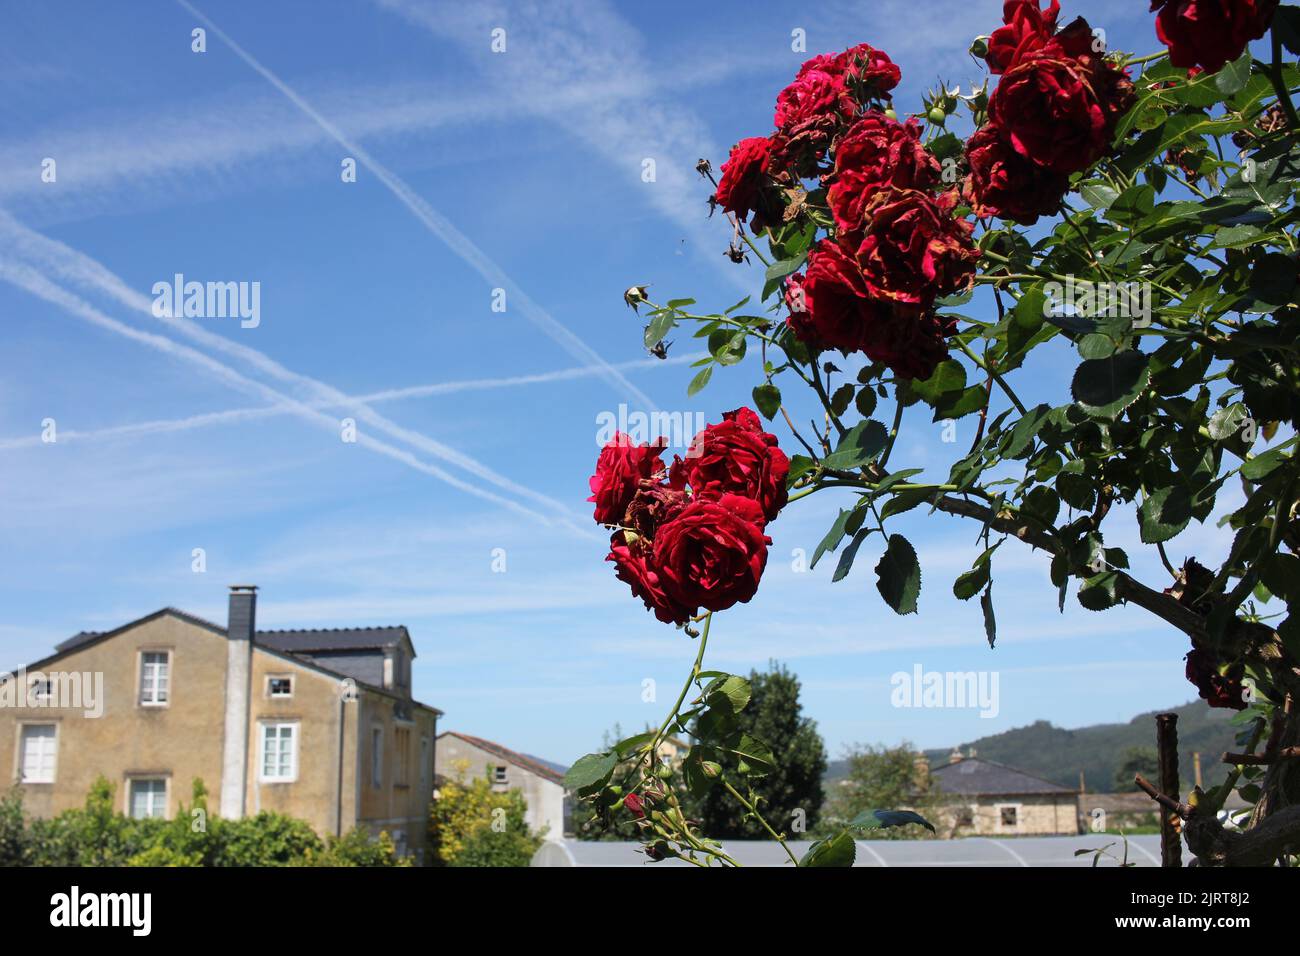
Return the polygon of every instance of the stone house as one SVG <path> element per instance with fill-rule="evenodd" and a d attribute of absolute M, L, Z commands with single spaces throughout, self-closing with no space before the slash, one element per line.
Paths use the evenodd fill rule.
<path fill-rule="evenodd" d="M 940 837 L 1027 835 L 1073 835 L 1079 832 L 1078 795 L 1076 791 L 1004 765 L 954 751 L 948 764 L 929 771 L 930 793 L 937 793 L 943 804 L 933 813 Z"/>
<path fill-rule="evenodd" d="M 520 790 L 527 804 L 525 820 L 531 830 L 552 840 L 563 839 L 566 820 L 564 774 L 560 769 L 541 760 L 512 750 L 492 741 L 462 733 L 447 731 L 438 736 L 436 743 L 436 759 L 441 778 L 462 776 L 467 779 L 487 775 L 495 791 L 504 792 L 514 789 Z"/>
<path fill-rule="evenodd" d="M 387 830 L 401 850 L 422 858 L 433 782 L 438 711 L 411 696 L 412 641 L 405 627 L 257 631 L 255 586 L 231 587 L 225 627 L 168 607 L 106 632 L 83 632 L 58 645 L 53 654 L 11 675 L 0 686 L 0 754 L 11 754 L 10 780 L 21 789 L 26 811 L 45 818 L 81 804 L 99 774 L 115 784 L 122 811 L 136 817 L 172 817 L 190 798 L 192 780 L 202 778 L 209 792 L 209 810 L 229 819 L 271 810 L 306 820 L 322 835 L 341 834 L 359 825 L 373 834 Z"/>

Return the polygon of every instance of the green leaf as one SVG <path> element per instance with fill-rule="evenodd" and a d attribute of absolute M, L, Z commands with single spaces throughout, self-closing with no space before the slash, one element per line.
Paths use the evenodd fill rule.
<path fill-rule="evenodd" d="M 702 369 L 690 382 L 687 389 L 687 395 L 692 396 L 702 390 L 708 383 L 711 378 L 714 366 L 710 365 Z"/>
<path fill-rule="evenodd" d="M 966 386 L 966 372 L 961 363 L 954 360 L 947 360 L 938 364 L 932 376 L 925 380 L 912 380 L 911 388 L 927 405 L 934 406 L 943 394 L 963 390 Z"/>
<path fill-rule="evenodd" d="M 1242 475 L 1249 480 L 1256 481 L 1264 478 L 1290 457 L 1286 455 L 1284 447 L 1279 447 L 1270 450 L 1244 463 L 1240 470 Z"/>
<path fill-rule="evenodd" d="M 761 775 L 771 772 L 775 766 L 775 759 L 769 747 L 764 743 L 746 734 L 742 734 L 740 742 L 730 749 L 740 758 L 739 773 L 751 775 Z"/>
<path fill-rule="evenodd" d="M 959 575 L 953 586 L 954 596 L 961 600 L 967 600 L 979 593 L 989 581 L 990 569 L 989 564 L 980 564 L 974 568 Z"/>
<path fill-rule="evenodd" d="M 810 568 L 815 568 L 816 564 L 827 551 L 835 551 L 846 532 L 846 524 L 852 512 L 851 510 L 841 510 L 830 529 L 815 549 L 810 564 Z"/>
<path fill-rule="evenodd" d="M 614 745 L 613 750 L 620 758 L 625 758 L 653 740 L 656 735 L 656 731 L 646 731 L 619 741 Z"/>
<path fill-rule="evenodd" d="M 1229 438 L 1241 430 L 1241 425 L 1249 416 L 1249 412 L 1244 404 L 1237 402 L 1229 405 L 1215 413 L 1208 422 L 1207 429 L 1212 439 L 1219 441 Z"/>
<path fill-rule="evenodd" d="M 903 615 L 916 612 L 921 584 L 921 569 L 914 549 L 906 538 L 898 534 L 889 535 L 887 549 L 875 569 L 878 577 L 877 588 L 886 602 L 896 613 Z"/>
<path fill-rule="evenodd" d="M 1093 417 L 1113 419 L 1137 399 L 1151 380 L 1147 354 L 1136 350 L 1125 350 L 1107 358 L 1084 361 L 1077 369 L 1071 385 L 1071 393 L 1080 407 Z"/>
<path fill-rule="evenodd" d="M 791 456 L 789 472 L 787 478 L 787 487 L 792 487 L 797 480 L 802 477 L 815 467 L 815 463 L 813 459 L 808 456 L 796 454 Z"/>
<path fill-rule="evenodd" d="M 773 420 L 781 407 L 782 397 L 779 388 L 773 384 L 768 383 L 754 387 L 752 395 L 756 406 L 766 419 Z"/>
<path fill-rule="evenodd" d="M 865 418 L 869 418 L 873 414 L 878 402 L 878 398 L 874 390 L 870 386 L 859 390 L 855 399 L 855 406 L 860 414 Z"/>
<path fill-rule="evenodd" d="M 1256 301 L 1270 306 L 1277 307 L 1288 304 L 1293 298 L 1297 280 L 1297 266 L 1295 261 L 1285 254 L 1277 252 L 1271 252 L 1262 256 L 1252 269 L 1250 277 L 1250 290 Z"/>
<path fill-rule="evenodd" d="M 798 862 L 798 867 L 852 867 L 856 857 L 856 846 L 850 831 L 844 830 L 832 837 L 815 842 Z"/>
<path fill-rule="evenodd" d="M 1186 488 L 1179 485 L 1160 487 L 1143 501 L 1138 510 L 1141 539 L 1143 543 L 1152 544 L 1168 541 L 1186 528 L 1192 517 L 1192 500 Z"/>
<path fill-rule="evenodd" d="M 651 348 L 660 342 L 674 326 L 676 321 L 676 314 L 671 309 L 663 309 L 655 315 L 645 329 L 644 342 L 646 348 Z"/>
<path fill-rule="evenodd" d="M 996 623 L 991 595 L 991 583 L 981 596 L 981 604 L 987 640 L 990 648 L 994 648 L 996 637 Z"/>
<path fill-rule="evenodd" d="M 1104 183 L 1094 181 L 1082 185 L 1079 190 L 1082 197 L 1093 207 L 1097 209 L 1105 209 L 1113 203 L 1119 194 L 1113 187 Z"/>
<path fill-rule="evenodd" d="M 866 465 L 878 455 L 887 442 L 887 431 L 882 423 L 870 419 L 856 425 L 845 433 L 835 451 L 822 460 L 825 467 L 840 470 L 852 470 Z"/>
<path fill-rule="evenodd" d="M 848 824 L 849 827 L 858 830 L 870 830 L 890 828 L 912 824 L 918 824 L 924 826 L 932 832 L 937 832 L 934 826 L 921 815 L 913 811 L 885 810 L 865 810 L 856 815 Z"/>
<path fill-rule="evenodd" d="M 1218 73 L 1215 78 L 1215 84 L 1219 92 L 1226 97 L 1230 96 L 1244 89 L 1250 77 L 1252 57 L 1248 49 L 1236 61 L 1226 64 Z"/>
<path fill-rule="evenodd" d="M 876 528 L 859 530 L 854 536 L 850 544 L 841 555 L 832 579 L 833 583 L 842 580 L 850 572 L 861 544 Z"/>
<path fill-rule="evenodd" d="M 727 709 L 734 713 L 740 713 L 751 701 L 752 689 L 749 681 L 742 677 L 730 675 L 715 680 L 705 690 L 705 702 L 709 707 Z"/>
<path fill-rule="evenodd" d="M 1095 611 L 1104 610 L 1119 603 L 1119 574 L 1113 571 L 1106 571 L 1092 576 L 1084 580 L 1078 592 L 1079 603 L 1087 609 Z"/>
<path fill-rule="evenodd" d="M 1285 4 L 1277 9 L 1273 21 L 1272 28 L 1286 49 L 1294 55 L 1300 56 L 1300 7 Z"/>
<path fill-rule="evenodd" d="M 572 765 L 564 776 L 564 788 L 570 790 L 586 790 L 604 783 L 608 780 L 617 765 L 617 755 L 613 752 L 587 754 Z"/>

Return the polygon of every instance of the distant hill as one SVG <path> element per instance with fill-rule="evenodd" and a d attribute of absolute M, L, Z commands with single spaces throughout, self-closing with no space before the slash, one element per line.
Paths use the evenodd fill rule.
<path fill-rule="evenodd" d="M 1032 773 L 1063 786 L 1078 788 L 1080 769 L 1084 772 L 1088 791 L 1109 793 L 1113 788 L 1113 780 L 1121 755 L 1132 746 L 1155 747 L 1154 715 L 1163 711 L 1150 711 L 1122 724 L 1098 724 L 1067 731 L 1044 720 L 999 734 L 961 743 L 960 748 L 966 755 L 973 746 L 978 756 Z M 1222 752 L 1235 749 L 1235 727 L 1229 723 L 1234 711 L 1208 708 L 1199 700 L 1168 710 L 1179 715 L 1180 775 L 1189 784 L 1193 778 L 1193 752 L 1201 753 L 1203 783 L 1209 787 L 1222 780 L 1227 769 L 1220 762 Z M 825 779 L 829 785 L 847 774 L 846 760 L 831 761 Z M 952 747 L 924 751 L 932 766 L 947 764 Z"/>

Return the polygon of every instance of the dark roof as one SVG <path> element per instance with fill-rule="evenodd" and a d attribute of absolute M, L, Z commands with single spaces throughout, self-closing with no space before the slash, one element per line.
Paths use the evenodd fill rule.
<path fill-rule="evenodd" d="M 453 736 L 532 773 L 562 785 L 564 778 L 564 773 L 558 769 L 558 765 L 543 763 L 537 759 L 512 750 L 494 742 L 481 738 L 457 732 L 448 731 L 438 735 L 440 737 Z"/>
<path fill-rule="evenodd" d="M 1013 768 L 980 758 L 966 758 L 959 761 L 938 767 L 931 772 L 931 777 L 939 785 L 941 793 L 972 795 L 1074 794 L 1076 791 Z"/>
<path fill-rule="evenodd" d="M 282 630 L 256 631 L 254 643 L 266 650 L 335 677 L 356 677 L 309 656 L 313 652 L 364 650 L 378 650 L 392 646 L 404 639 L 410 643 L 409 632 L 405 626 L 390 627 Z M 166 615 L 170 615 L 223 636 L 227 633 L 226 628 L 200 617 L 172 607 L 165 607 L 112 630 L 100 632 L 83 631 L 55 645 L 55 653 L 28 666 L 28 670 L 38 669 L 69 652 L 113 637 L 136 626 Z M 400 696 L 370 681 L 358 680 L 367 689 L 392 697 Z M 444 711 L 412 699 L 411 704 L 442 715 Z"/>
<path fill-rule="evenodd" d="M 256 643 L 291 653 L 319 651 L 366 650 L 389 648 L 409 639 L 409 633 L 404 626 L 387 627 L 272 630 L 260 630 L 256 632 Z"/>

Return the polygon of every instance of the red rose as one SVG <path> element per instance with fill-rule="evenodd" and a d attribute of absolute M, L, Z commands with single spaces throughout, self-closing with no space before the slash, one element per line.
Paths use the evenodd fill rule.
<path fill-rule="evenodd" d="M 770 157 L 771 141 L 768 137 L 755 137 L 742 140 L 731 149 L 728 160 L 721 166 L 721 176 L 715 195 L 716 202 L 727 212 L 734 213 L 740 221 L 746 219 L 750 212 L 758 208 Z"/>
<path fill-rule="evenodd" d="M 1024 158 L 1064 175 L 1087 168 L 1108 151 L 1117 120 L 1132 104 L 1132 85 L 1123 73 L 1093 55 L 1071 57 L 1054 55 L 1049 51 L 1030 55 L 1004 74 L 989 101 L 989 119 L 1006 131 L 1009 144 Z"/>
<path fill-rule="evenodd" d="M 1249 42 L 1262 37 L 1269 28 L 1278 5 L 1278 0 L 1152 0 L 1150 10 L 1157 11 L 1156 32 L 1159 40 L 1169 48 L 1171 64 L 1181 67 L 1199 67 L 1211 72 L 1219 71 L 1226 63 L 1240 57 Z"/>
<path fill-rule="evenodd" d="M 971 238 L 973 224 L 952 214 L 958 198 L 953 191 L 937 195 L 919 190 L 890 188 L 877 193 L 864 208 L 865 219 L 860 241 L 849 250 L 860 266 L 870 297 L 928 309 L 937 296 L 954 293 L 971 285 L 978 255 Z"/>
<path fill-rule="evenodd" d="M 966 155 L 970 173 L 966 183 L 966 196 L 979 217 L 994 216 L 1027 225 L 1035 224 L 1039 216 L 1052 214 L 1059 210 L 1061 200 L 1068 188 L 1068 177 L 1029 161 L 1011 147 L 1003 130 L 995 124 L 989 123 L 979 129 L 966 144 Z"/>
<path fill-rule="evenodd" d="M 705 499 L 693 500 L 671 520 L 660 526 L 654 540 L 653 565 L 665 593 L 681 607 L 702 607 L 710 611 L 720 611 L 750 600 L 755 594 L 765 566 L 770 539 L 764 533 L 764 514 L 758 503 L 749 498 L 733 494 L 724 494 L 716 500 Z"/>
<path fill-rule="evenodd" d="M 662 623 L 683 624 L 696 614 L 695 606 L 686 606 L 676 600 L 665 590 L 662 574 L 654 567 L 652 545 L 648 539 L 635 536 L 629 544 L 626 532 L 620 531 L 614 534 L 611 540 L 611 551 L 605 560 L 614 562 L 616 567 L 615 576 L 629 585 L 635 597 L 640 598 Z"/>
<path fill-rule="evenodd" d="M 789 460 L 777 445 L 777 438 L 763 429 L 760 419 L 751 409 L 743 407 L 724 414 L 722 423 L 708 425 L 696 436 L 686 458 L 675 463 L 673 471 L 688 483 L 695 498 L 718 498 L 731 492 L 759 502 L 767 521 L 774 519 L 787 500 L 786 478 L 789 471 Z"/>
<path fill-rule="evenodd" d="M 1238 665 L 1229 668 L 1227 675 L 1219 673 L 1219 661 L 1211 651 L 1195 647 L 1186 657 L 1186 678 L 1197 686 L 1199 696 L 1204 699 L 1210 707 L 1243 710 L 1247 707 L 1241 681 L 1245 669 Z"/>
<path fill-rule="evenodd" d="M 850 243 L 862 225 L 864 206 L 881 188 L 892 185 L 902 188 L 926 189 L 938 183 L 941 172 L 939 164 L 920 142 L 921 125 L 913 119 L 903 124 L 873 110 L 860 118 L 836 145 L 834 178 L 826 196 L 842 243 Z"/>
<path fill-rule="evenodd" d="M 835 136 L 857 110 L 842 73 L 806 67 L 778 96 L 774 118 L 777 131 L 773 136 L 772 162 L 780 168 L 794 167 L 800 175 L 810 175 Z"/>
<path fill-rule="evenodd" d="M 930 378 L 938 364 L 948 357 L 947 337 L 956 331 L 955 319 L 948 318 L 942 319 L 932 311 L 908 306 L 896 305 L 877 311 L 875 320 L 866 324 L 861 349 L 873 361 L 883 363 L 893 371 L 896 377 L 921 380 Z"/>
<path fill-rule="evenodd" d="M 603 448 L 599 456 L 595 474 L 590 478 L 589 485 L 593 494 L 587 500 L 596 503 L 593 518 L 602 524 L 620 524 L 628 506 L 643 479 L 649 479 L 665 468 L 660 458 L 664 443 L 635 445 L 630 437 L 620 432 Z"/>
<path fill-rule="evenodd" d="M 865 327 L 879 307 L 868 299 L 868 291 L 857 264 L 833 240 L 823 239 L 810 251 L 805 274 L 792 276 L 787 282 L 786 301 L 791 311 L 787 322 L 798 339 L 818 349 L 836 349 L 847 353 L 861 350 Z"/>
<path fill-rule="evenodd" d="M 857 84 L 869 95 L 873 94 L 887 99 L 889 92 L 897 86 L 901 78 L 901 72 L 898 67 L 885 52 L 862 43 L 840 53 L 832 59 L 830 72 L 837 72 L 846 78 L 851 86 Z"/>
<path fill-rule="evenodd" d="M 991 73 L 1000 75 L 1020 61 L 1026 54 L 1042 49 L 1056 32 L 1056 23 L 1060 8 L 1059 0 L 1052 0 L 1048 10 L 1040 9 L 1039 0 L 1007 0 L 1004 4 L 1004 26 L 994 31 L 988 42 L 988 51 L 985 58 Z"/>

